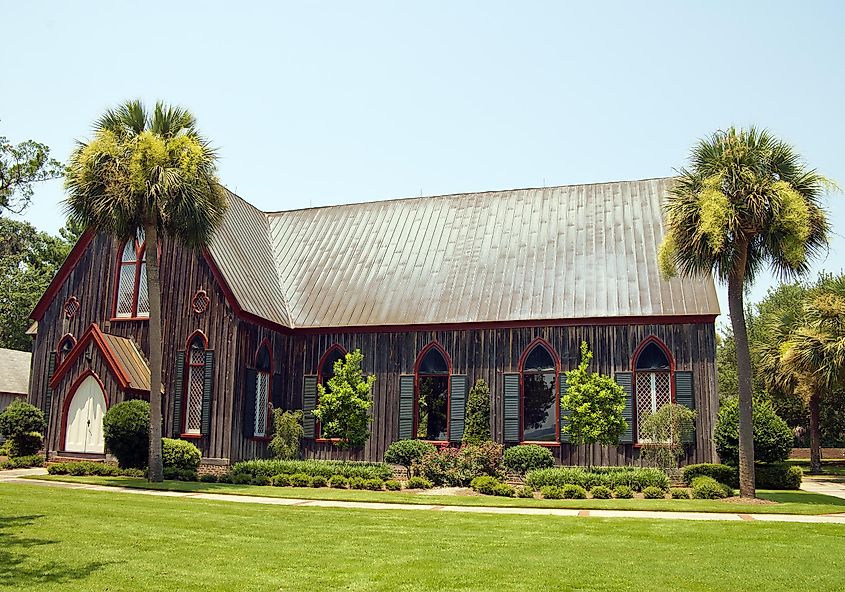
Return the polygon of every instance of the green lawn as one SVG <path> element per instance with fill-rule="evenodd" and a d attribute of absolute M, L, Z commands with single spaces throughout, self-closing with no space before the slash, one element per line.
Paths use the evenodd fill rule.
<path fill-rule="evenodd" d="M 37 485 L 0 484 L 0 588 L 19 590 L 101 591 L 171 590 L 208 592 L 220 590 L 255 591 L 281 590 L 432 591 L 458 590 L 495 592 L 628 591 L 634 592 L 811 590 L 840 592 L 845 586 L 845 528 L 835 525 L 627 520 L 266 506 L 49 488 Z"/>
<path fill-rule="evenodd" d="M 827 514 L 845 512 L 845 499 L 799 491 L 759 491 L 758 496 L 780 503 L 769 505 L 756 505 L 732 503 L 716 500 L 648 500 L 642 499 L 620 500 L 549 500 L 506 498 L 487 496 L 434 495 L 411 491 L 395 492 L 378 492 L 322 488 L 262 487 L 258 486 L 169 481 L 158 484 L 151 484 L 145 480 L 120 477 L 104 477 L 40 476 L 36 479 L 43 479 L 103 485 L 196 492 L 220 493 L 291 498 L 357 501 L 374 501 L 393 503 L 452 505 L 598 509 L 610 509 L 752 513 Z"/>
<path fill-rule="evenodd" d="M 845 460 L 839 459 L 822 459 L 822 475 L 824 476 L 845 477 Z M 806 459 L 794 459 L 787 461 L 787 463 L 801 467 L 805 474 L 810 472 L 810 461 Z"/>

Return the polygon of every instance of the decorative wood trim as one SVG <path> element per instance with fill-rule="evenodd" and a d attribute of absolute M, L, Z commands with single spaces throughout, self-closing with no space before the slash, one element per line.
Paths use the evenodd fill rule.
<path fill-rule="evenodd" d="M 81 236 L 68 255 L 66 259 L 31 313 L 30 318 L 36 321 L 40 321 L 71 273 L 78 263 L 87 248 L 97 234 L 92 230 L 88 228 Z"/>
<path fill-rule="evenodd" d="M 64 449 L 66 446 L 67 414 L 68 416 L 69 406 L 82 382 L 89 376 L 93 376 L 99 384 L 104 396 L 107 411 L 111 406 L 109 395 L 102 380 L 97 373 L 90 369 L 85 369 L 74 381 L 65 396 L 62 407 L 60 430 L 60 446 Z"/>
<path fill-rule="evenodd" d="M 191 300 L 191 306 L 194 313 L 200 315 L 204 314 L 208 309 L 210 305 L 210 299 L 207 293 L 204 289 L 198 289 Z"/>
<path fill-rule="evenodd" d="M 63 306 L 64 315 L 66 319 L 72 319 L 78 312 L 81 306 L 79 301 L 75 296 L 71 296 L 67 298 Z"/>
<path fill-rule="evenodd" d="M 119 362 L 117 357 L 106 342 L 102 332 L 96 323 L 93 323 L 80 338 L 77 344 L 62 363 L 58 366 L 49 384 L 50 388 L 55 389 L 61 381 L 65 374 L 86 348 L 89 343 L 93 342 L 101 352 L 106 363 L 122 390 L 130 389 L 130 378 Z"/>

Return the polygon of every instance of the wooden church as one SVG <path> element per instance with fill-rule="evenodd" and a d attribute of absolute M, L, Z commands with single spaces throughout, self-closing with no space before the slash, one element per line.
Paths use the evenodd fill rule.
<path fill-rule="evenodd" d="M 712 278 L 664 280 L 659 273 L 656 253 L 664 232 L 660 207 L 672 179 L 649 180 L 511 190 L 393 200 L 265 213 L 230 192 L 226 218 L 207 248 L 198 253 L 163 240 L 161 251 L 163 322 L 165 435 L 194 441 L 209 465 L 267 456 L 274 407 L 305 410 L 305 457 L 328 458 L 340 455 L 313 418 L 318 383 L 327 383 L 336 359 L 356 347 L 363 352 L 365 373 L 376 375 L 370 440 L 352 457 L 380 461 L 389 443 L 401 438 L 419 438 L 444 444 L 461 442 L 467 389 L 480 377 L 491 389 L 491 434 L 505 445 L 531 441 L 549 447 L 562 464 L 628 464 L 637 462 L 640 420 L 667 402 L 677 401 L 697 410 L 697 427 L 687 462 L 713 461 L 715 455 L 712 434 L 717 406 L 714 321 L 720 310 Z M 143 233 L 123 242 L 91 232 L 84 234 L 31 315 L 36 323 L 29 399 L 48 416 L 47 448 L 53 456 L 97 457 L 104 455 L 102 416 L 109 406 L 124 400 L 149 397 L 148 308 Z M 562 374 L 577 365 L 582 339 L 594 350 L 594 368 L 613 376 L 629 395 L 625 412 L 631 426 L 619 446 L 576 446 L 568 444 L 560 405 Z"/>

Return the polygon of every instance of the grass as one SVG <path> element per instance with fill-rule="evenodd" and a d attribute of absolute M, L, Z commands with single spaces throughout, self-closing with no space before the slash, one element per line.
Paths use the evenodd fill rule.
<path fill-rule="evenodd" d="M 822 459 L 821 468 L 821 475 L 828 476 L 845 477 L 845 460 L 841 459 Z M 807 459 L 793 459 L 786 462 L 788 463 L 800 467 L 806 475 L 810 470 L 810 461 Z"/>
<path fill-rule="evenodd" d="M 287 590 L 424 591 L 553 592 L 565 591 L 696 592 L 793 590 L 840 591 L 845 587 L 845 538 L 841 526 L 821 524 L 665 521 L 359 510 L 269 506 L 49 488 L 37 485 L 0 483 L 0 588 L 12 590 L 113 591 L 244 591 Z"/>
<path fill-rule="evenodd" d="M 94 476 L 78 477 L 58 475 L 33 477 L 39 479 L 136 488 L 290 498 L 420 504 L 479 506 L 637 510 L 748 513 L 823 514 L 845 512 L 845 499 L 799 491 L 758 491 L 759 497 L 779 503 L 775 505 L 731 503 L 718 500 L 648 500 L 642 499 L 620 500 L 613 499 L 557 500 L 506 498 L 490 496 L 466 496 L 425 494 L 413 491 L 391 492 L 378 492 L 322 488 L 267 487 L 243 485 L 170 481 L 152 484 L 145 480 L 122 477 L 98 477 Z"/>

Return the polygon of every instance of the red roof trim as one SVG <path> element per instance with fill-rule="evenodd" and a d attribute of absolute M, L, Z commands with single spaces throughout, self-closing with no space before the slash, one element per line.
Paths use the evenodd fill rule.
<path fill-rule="evenodd" d="M 68 255 L 65 261 L 41 298 L 31 313 L 30 318 L 36 321 L 40 321 L 47 309 L 51 305 L 57 294 L 95 236 L 95 232 L 89 229 L 83 233 Z"/>
<path fill-rule="evenodd" d="M 80 338 L 78 343 L 56 370 L 50 382 L 50 388 L 56 388 L 70 368 L 92 341 L 102 354 L 107 366 L 114 376 L 120 388 L 124 390 L 130 388 L 130 378 L 120 363 L 117 357 L 106 341 L 104 335 L 97 324 L 93 323 Z"/>

